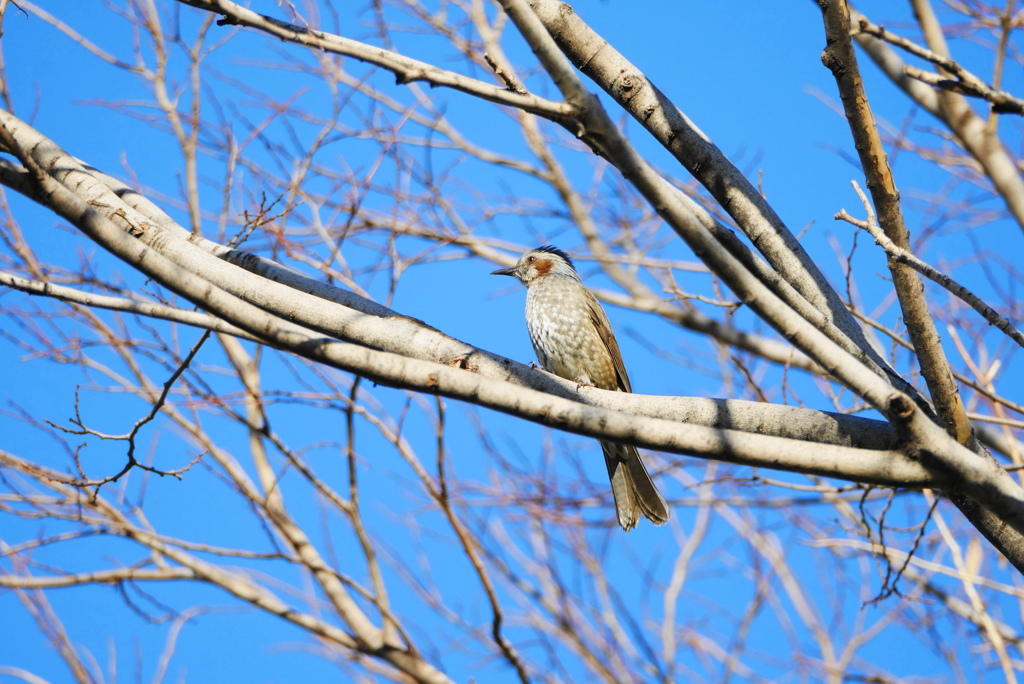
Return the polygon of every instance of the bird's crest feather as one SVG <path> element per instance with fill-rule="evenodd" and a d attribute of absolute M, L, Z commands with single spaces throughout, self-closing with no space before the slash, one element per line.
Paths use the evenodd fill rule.
<path fill-rule="evenodd" d="M 576 271 L 574 263 L 567 253 L 560 249 L 554 246 L 549 244 L 537 248 L 532 251 L 548 253 L 555 255 L 563 259 L 570 267 L 574 272 Z"/>

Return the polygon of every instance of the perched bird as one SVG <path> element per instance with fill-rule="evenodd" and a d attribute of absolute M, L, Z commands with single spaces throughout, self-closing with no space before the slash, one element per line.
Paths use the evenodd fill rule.
<path fill-rule="evenodd" d="M 594 296 L 582 283 L 569 256 L 558 248 L 548 245 L 526 252 L 514 267 L 495 270 L 491 274 L 514 276 L 527 287 L 526 318 L 529 334 L 540 365 L 546 370 L 563 378 L 602 389 L 632 392 L 619 348 L 606 314 Z M 635 527 L 641 512 L 656 525 L 664 524 L 671 517 L 666 502 L 652 481 L 635 447 L 601 441 L 613 493 L 619 525 L 627 532 Z"/>

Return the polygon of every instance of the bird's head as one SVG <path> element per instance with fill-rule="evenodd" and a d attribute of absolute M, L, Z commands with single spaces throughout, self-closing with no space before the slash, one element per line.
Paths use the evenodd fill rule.
<path fill-rule="evenodd" d="M 495 270 L 491 275 L 506 275 L 515 277 L 528 287 L 539 278 L 554 276 L 568 277 L 578 281 L 579 277 L 569 256 L 561 250 L 551 245 L 546 245 L 527 252 L 522 256 L 514 267 Z"/>

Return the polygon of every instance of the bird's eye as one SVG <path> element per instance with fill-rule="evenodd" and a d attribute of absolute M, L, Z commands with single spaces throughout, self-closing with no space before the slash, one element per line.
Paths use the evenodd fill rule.
<path fill-rule="evenodd" d="M 533 263 L 531 262 L 535 262 L 536 258 L 535 256 L 532 256 L 528 257 L 527 261 Z"/>

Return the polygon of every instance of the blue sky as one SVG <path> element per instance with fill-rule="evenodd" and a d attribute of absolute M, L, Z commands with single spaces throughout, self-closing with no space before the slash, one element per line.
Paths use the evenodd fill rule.
<path fill-rule="evenodd" d="M 831 218 L 841 208 L 861 214 L 849 180 L 860 179 L 846 122 L 837 111 L 834 81 L 819 59 L 824 42 L 817 4 L 748 2 L 725 11 L 721 3 L 629 3 L 610 1 L 576 6 L 584 20 L 638 66 L 754 181 L 835 283 L 842 283 L 840 260 L 851 248 L 852 228 Z M 75 641 L 112 680 L 151 680 L 169 632 L 166 622 L 140 620 L 135 609 L 163 616 L 162 605 L 215 607 L 188 622 L 179 638 L 167 681 L 312 681 L 338 677 L 339 669 L 296 629 L 195 583 L 179 582 L 133 594 L 127 603 L 113 587 L 74 588 L 47 595 Z M 9 11 L 4 26 L 3 59 L 17 114 L 87 163 L 121 177 L 130 173 L 184 224 L 185 216 L 173 200 L 180 197 L 181 155 L 171 137 L 142 120 L 150 96 L 136 77 L 108 67 L 37 17 Z M 490 613 L 463 561 L 446 553 L 452 539 L 428 531 L 443 526 L 401 460 L 367 429 L 360 432 L 367 515 L 388 535 L 395 566 L 429 579 L 470 622 L 486 624 Z M 465 341 L 524 362 L 534 359 L 522 317 L 524 292 L 509 281 L 488 276 L 494 265 L 478 259 L 438 260 L 405 273 L 390 306 Z M 74 409 L 75 386 L 84 388 L 87 421 L 97 429 L 123 433 L 145 409 L 135 398 L 105 390 L 105 377 L 82 377 L 74 367 L 33 358 L 4 335 L 0 345 L 4 413 L 0 413 L 0 447 L 15 453 L 37 452 L 50 467 L 67 468 L 68 456 L 57 441 L 17 419 L 12 401 L 31 415 L 66 424 Z M 322 81 L 281 64 L 308 60 L 301 48 L 245 31 L 213 26 L 211 35 L 230 38 L 206 59 L 211 83 L 223 88 L 233 106 L 210 121 L 227 120 L 242 140 L 267 103 L 230 85 L 240 81 L 278 102 L 292 97 L 311 110 L 331 104 Z M 150 521 L 165 533 L 199 542 L 262 548 L 266 539 L 241 502 L 200 467 L 182 481 L 133 474 L 124 485 L 125 498 L 141 502 Z M 523 468 L 552 467 L 562 487 L 576 487 L 574 467 L 549 456 L 572 448 L 593 457 L 599 452 L 593 443 L 448 401 L 446 447 L 461 479 L 484 482 L 506 476 L 476 437 L 478 421 L 487 426 L 490 443 Z M 721 397 L 730 389 L 701 366 L 715 366 L 714 350 L 698 337 L 639 313 L 609 308 L 636 392 Z M 681 601 L 683 621 L 728 644 L 732 627 L 728 611 L 741 611 L 749 597 L 750 584 L 735 584 L 733 574 L 746 574 L 743 540 L 718 519 L 708 548 L 700 556 Z M 800 530 L 801 510 L 756 510 L 750 515 L 785 547 L 821 605 L 842 605 L 829 629 L 842 636 L 857 620 L 879 620 L 894 604 L 864 607 L 856 576 L 835 578 Z M 413 632 L 456 681 L 511 682 L 515 676 L 471 648 L 461 651 L 458 632 L 430 619 L 430 608 L 392 569 L 393 600 L 412 615 Z M 892 161 L 914 235 L 938 227 L 918 255 L 941 264 L 975 248 L 958 222 L 938 223 L 913 198 L 938 192 L 949 183 L 948 173 L 904 153 Z M 627 537 L 609 531 L 603 562 L 610 576 L 625 577 L 642 568 L 664 577 L 695 516 L 693 508 L 678 506 L 679 529 L 641 527 Z M 306 456 L 341 488 L 345 477 L 338 410 L 274 404 L 273 429 L 307 448 Z M 145 287 L 142 279 L 63 226 L 54 216 L 14 197 L 17 216 L 42 258 L 73 268 L 83 252 L 105 273 L 121 273 L 132 288 Z M 24 667 L 55 683 L 68 677 L 16 595 L 0 592 L 5 638 L 0 641 L 0 666 Z M 954 681 L 949 664 L 912 630 L 891 630 L 857 652 L 867 672 L 873 663 L 899 676 L 919 675 Z M 460 94 L 434 88 L 435 104 L 468 136 L 496 150 L 523 156 L 523 141 L 511 124 Z M 432 169 L 452 169 L 468 186 L 449 198 L 470 215 L 474 194 L 551 198 L 535 182 L 436 151 Z M 124 60 L 132 60 L 133 35 L 109 9 L 85 2 L 50 8 L 85 37 Z M 39 554 L 37 561 L 82 569 L 143 559 L 125 540 L 85 540 Z M 478 230 L 513 243 L 579 241 L 562 217 L 525 219 L 509 214 L 480 225 Z M 927 129 L 932 123 L 864 61 L 868 94 L 882 125 Z M 888 290 L 883 256 L 861 235 L 854 262 L 869 312 L 885 300 Z M 143 433 L 142 446 L 164 468 L 182 467 L 196 451 L 173 426 L 162 423 Z M 812 636 L 760 617 L 750 627 L 760 654 L 784 653 Z M 354 544 L 352 535 L 311 503 L 293 509 L 341 559 Z M 373 163 L 373 148 L 341 135 L 317 158 L 320 163 L 363 169 Z M 406 55 L 458 69 L 431 37 L 395 32 L 396 48 Z M 434 407 L 430 398 L 409 413 L 407 429 L 416 448 L 429 454 Z M 686 174 L 632 120 L 625 123 L 636 145 L 663 169 L 686 180 Z M 991 250 L 1020 250 L 1021 230 L 1004 219 L 980 230 Z M 906 6 L 876 1 L 857 5 L 864 13 L 896 30 L 909 15 Z M 214 211 L 224 170 L 223 159 L 203 157 L 203 194 Z M 245 454 L 248 436 L 230 421 L 212 414 L 204 418 L 232 450 Z M 799 681 L 785 660 L 759 656 L 747 663 L 768 679 Z M 286 393 L 295 384 L 286 362 L 267 354 L 265 384 Z M 197 360 L 212 384 L 237 389 L 217 371 L 228 363 L 211 343 Z M 8 543 L 40 534 L 39 522 L 4 516 L 1 538 Z M 84 452 L 96 473 L 118 463 L 119 448 L 94 442 Z M 340 17 L 342 34 L 373 41 L 365 13 Z M 925 507 L 917 496 L 897 498 L 895 517 L 916 525 Z M 566 154 L 564 160 L 579 183 L 595 174 L 593 157 Z M 395 389 L 364 387 L 388 409 L 400 412 L 408 397 Z M 281 564 L 236 562 L 302 585 L 292 569 Z M 185 36 L 192 35 L 203 14 L 182 6 L 163 16 L 179 15 Z M 690 654 L 680 659 L 694 682 L 717 671 Z M 259 192 L 259 177 L 239 170 L 239 200 Z M 380 300 L 388 298 L 387 281 L 379 274 L 359 283 Z M 400 99 L 408 96 L 382 71 L 368 81 Z M 819 397 L 813 408 L 828 408 L 808 378 L 792 377 L 802 397 Z M 589 481 L 603 487 L 604 466 L 591 457 L 584 468 Z M 528 59 L 525 46 L 510 38 L 505 49 L 520 65 Z M 1021 385 L 1019 362 L 1005 367 L 1002 386 Z M 30 306 L 21 295 L 0 291 L 0 307 Z M 675 363 L 659 358 L 642 339 L 690 361 Z M 1020 68 L 1008 70 L 1004 89 L 1021 92 Z M 536 73 L 526 85 L 552 97 L 554 88 Z M 957 272 L 991 293 L 973 264 Z M 623 587 L 626 599 L 651 600 L 648 588 Z M 669 241 L 664 256 L 691 258 L 683 244 Z M 255 10 L 282 17 L 277 2 L 252 2 Z M 959 40 L 960 55 L 982 58 L 981 47 Z M 680 281 L 704 288 L 708 276 L 679 274 Z M 187 349 L 199 335 L 182 329 L 179 344 Z M 1010 145 L 1019 145 L 1018 124 L 1008 120 Z M 669 498 L 695 495 L 673 481 Z M 770 387 L 779 370 L 757 365 Z M 286 484 L 286 494 L 299 501 L 309 493 Z M 483 507 L 481 515 L 496 526 L 500 515 Z M 96 359 L 116 363 L 116 356 L 97 348 Z M 766 327 L 741 314 L 740 320 L 763 333 Z M 1003 618 L 1018 624 L 1009 602 Z M 313 132 L 295 131 L 300 146 Z M 941 634 L 956 650 L 955 632 Z M 539 645 L 523 649 L 538 659 Z M 344 386 L 346 375 L 327 371 Z M 101 103 L 128 102 L 121 110 Z M 590 284 L 612 287 L 598 276 Z"/>

